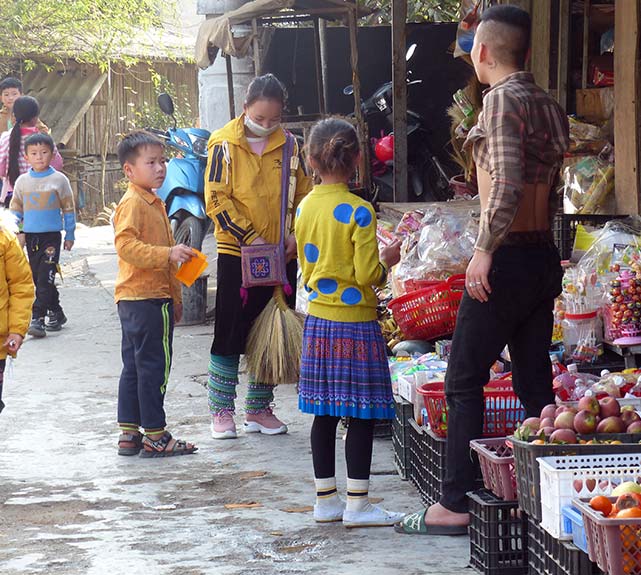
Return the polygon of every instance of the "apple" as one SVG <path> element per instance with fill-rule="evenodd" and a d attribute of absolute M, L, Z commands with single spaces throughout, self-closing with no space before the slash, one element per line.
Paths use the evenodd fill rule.
<path fill-rule="evenodd" d="M 525 420 L 522 424 L 524 426 L 528 427 L 533 430 L 538 430 L 541 426 L 541 422 L 540 418 L 534 417 L 530 417 Z"/>
<path fill-rule="evenodd" d="M 554 427 L 558 430 L 563 429 L 574 430 L 574 422 L 575 414 L 570 411 L 566 411 L 559 414 L 556 418 L 554 422 Z"/>
<path fill-rule="evenodd" d="M 626 429 L 625 425 L 620 417 L 614 416 L 604 418 L 598 425 L 597 428 L 597 433 L 623 433 Z"/>
<path fill-rule="evenodd" d="M 552 426 L 544 426 L 546 427 L 541 427 L 538 431 L 536 435 L 538 436 L 542 433 L 547 437 L 549 437 L 555 430 L 556 429 Z"/>
<path fill-rule="evenodd" d="M 618 417 L 620 414 L 620 406 L 618 402 L 614 397 L 609 396 L 604 398 L 599 401 L 600 409 L 600 414 L 603 419 L 611 417 Z"/>
<path fill-rule="evenodd" d="M 587 410 L 583 410 L 578 412 L 574 419 L 574 428 L 578 433 L 585 434 L 592 434 L 596 431 L 597 427 L 596 415 L 592 412 Z"/>
<path fill-rule="evenodd" d="M 622 409 L 620 417 L 623 421 L 626 426 L 627 427 L 636 421 L 641 421 L 641 416 L 633 409 Z"/>
<path fill-rule="evenodd" d="M 595 415 L 599 415 L 600 411 L 600 406 L 598 401 L 595 397 L 585 396 L 579 400 L 578 404 L 578 408 L 579 412 L 584 410 L 592 413 Z"/>
<path fill-rule="evenodd" d="M 627 481 L 622 483 L 618 486 L 612 491 L 612 496 L 620 496 L 627 493 L 637 493 L 641 494 L 641 486 L 636 483 L 637 482 L 631 481 Z"/>
<path fill-rule="evenodd" d="M 635 434 L 641 434 L 641 421 L 635 421 L 628 425 L 628 426 L 626 430 L 626 433 Z"/>
<path fill-rule="evenodd" d="M 549 418 L 540 419 L 540 428 L 550 427 L 554 427 L 554 418 L 547 417 Z"/>
<path fill-rule="evenodd" d="M 554 404 L 548 404 L 542 409 L 541 414 L 541 419 L 552 418 L 553 420 L 556 416 L 556 414 L 557 406 Z"/>
<path fill-rule="evenodd" d="M 550 443 L 558 443 L 573 444 L 577 443 L 576 435 L 573 430 L 569 429 L 557 429 L 550 437 Z"/>

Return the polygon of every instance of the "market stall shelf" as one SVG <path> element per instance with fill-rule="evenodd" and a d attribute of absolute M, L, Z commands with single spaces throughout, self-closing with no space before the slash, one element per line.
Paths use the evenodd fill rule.
<path fill-rule="evenodd" d="M 478 456 L 485 488 L 490 491 L 497 497 L 505 501 L 511 501 L 516 500 L 516 482 L 512 449 L 507 443 L 506 438 L 477 439 L 470 442 L 470 448 L 476 452 Z"/>

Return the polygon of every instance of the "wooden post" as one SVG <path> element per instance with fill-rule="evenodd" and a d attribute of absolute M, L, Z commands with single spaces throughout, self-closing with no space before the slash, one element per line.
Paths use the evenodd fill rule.
<path fill-rule="evenodd" d="M 320 19 L 319 24 L 320 53 L 321 57 L 322 79 L 323 95 L 326 108 L 329 108 L 329 87 L 328 83 L 329 75 L 329 59 L 327 43 L 327 21 L 324 19 Z"/>
<path fill-rule="evenodd" d="M 582 89 L 586 89 L 588 81 L 589 48 L 589 32 L 590 14 L 591 0 L 584 0 L 583 30 L 582 62 Z"/>
<path fill-rule="evenodd" d="M 616 154 L 615 189 L 617 212 L 621 214 L 639 214 L 641 203 L 640 195 L 641 187 L 640 173 L 641 161 L 640 130 L 641 114 L 639 99 L 641 83 L 639 73 L 640 54 L 639 43 L 639 28 L 641 17 L 641 8 L 638 2 L 626 0 L 615 0 L 615 37 L 614 70 L 616 81 L 614 93 L 614 134 Z"/>
<path fill-rule="evenodd" d="M 393 101 L 394 153 L 394 187 L 393 194 L 394 202 L 407 202 L 409 197 L 408 191 L 407 132 L 407 84 L 406 39 L 407 4 L 405 0 L 392 1 L 392 67 Z"/>
<path fill-rule="evenodd" d="M 313 19 L 314 37 L 315 59 L 315 66 L 317 90 L 319 113 L 323 116 L 326 112 L 325 107 L 324 86 L 322 71 L 321 44 L 320 28 L 319 21 L 320 19 L 317 17 Z"/>
<path fill-rule="evenodd" d="M 232 56 L 225 54 L 226 64 L 226 69 L 229 105 L 230 117 L 233 120 L 236 116 L 235 105 L 234 90 L 233 79 L 232 60 Z"/>
<path fill-rule="evenodd" d="M 567 110 L 568 94 L 568 72 L 569 52 L 570 30 L 570 18 L 571 4 L 570 0 L 559 0 L 558 13 L 559 30 L 558 35 L 558 51 L 557 74 L 557 100 L 564 110 Z"/>
<path fill-rule="evenodd" d="M 252 30 L 254 38 L 253 43 L 254 60 L 255 76 L 261 76 L 261 58 L 260 41 L 258 35 L 258 31 L 257 20 L 253 18 L 252 23 Z"/>
<path fill-rule="evenodd" d="M 531 47 L 531 70 L 534 76 L 536 83 L 544 89 L 549 91 L 550 85 L 550 58 L 551 0 L 537 0 L 532 3 L 532 10 L 531 14 L 532 24 Z"/>

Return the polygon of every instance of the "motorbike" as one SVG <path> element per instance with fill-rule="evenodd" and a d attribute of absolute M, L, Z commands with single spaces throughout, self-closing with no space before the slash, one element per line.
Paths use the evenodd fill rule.
<path fill-rule="evenodd" d="M 449 184 L 449 177 L 444 166 L 432 149 L 430 142 L 430 130 L 425 119 L 420 114 L 408 109 L 407 114 L 408 181 L 409 201 L 444 201 L 452 197 Z M 370 97 L 361 103 L 361 110 L 370 134 L 378 134 L 387 139 L 379 149 L 389 150 L 390 142 L 393 147 L 393 122 L 393 83 L 389 82 L 379 87 Z M 393 201 L 393 176 L 392 172 L 393 158 L 387 154 L 377 157 L 376 150 L 379 138 L 373 137 L 372 142 L 372 179 L 375 189 L 373 201 Z M 411 69 L 407 78 L 408 87 L 422 83 L 422 80 L 413 80 Z M 412 44 L 406 54 L 406 60 L 410 61 L 416 49 L 416 44 Z M 342 91 L 346 95 L 353 95 L 353 86 L 349 85 Z"/>
<path fill-rule="evenodd" d="M 197 128 L 177 128 L 173 100 L 168 94 L 163 93 L 158 96 L 158 104 L 163 113 L 173 118 L 174 126 L 165 131 L 151 128 L 151 131 L 165 141 L 166 145 L 178 152 L 178 156 L 173 158 L 168 162 L 166 176 L 162 186 L 155 192 L 164 201 L 176 243 L 182 243 L 200 250 L 210 223 L 205 211 L 204 180 L 207 161 L 207 144 L 210 134 L 208 130 Z"/>

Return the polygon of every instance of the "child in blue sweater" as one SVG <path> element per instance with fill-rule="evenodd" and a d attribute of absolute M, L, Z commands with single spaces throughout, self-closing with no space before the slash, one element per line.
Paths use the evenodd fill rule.
<path fill-rule="evenodd" d="M 65 229 L 64 249 L 69 251 L 73 248 L 76 223 L 73 193 L 69 181 L 65 175 L 55 170 L 51 165 L 55 147 L 52 138 L 46 134 L 34 134 L 25 140 L 25 155 L 31 169 L 16 180 L 10 205 L 10 209 L 23 225 L 30 264 L 36 289 L 36 299 L 33 306 L 31 323 L 28 332 L 32 337 L 44 337 L 47 331 L 59 331 L 67 320 L 60 304 L 58 291 L 55 285 L 55 278 L 58 266 L 62 241 L 61 230 Z"/>

